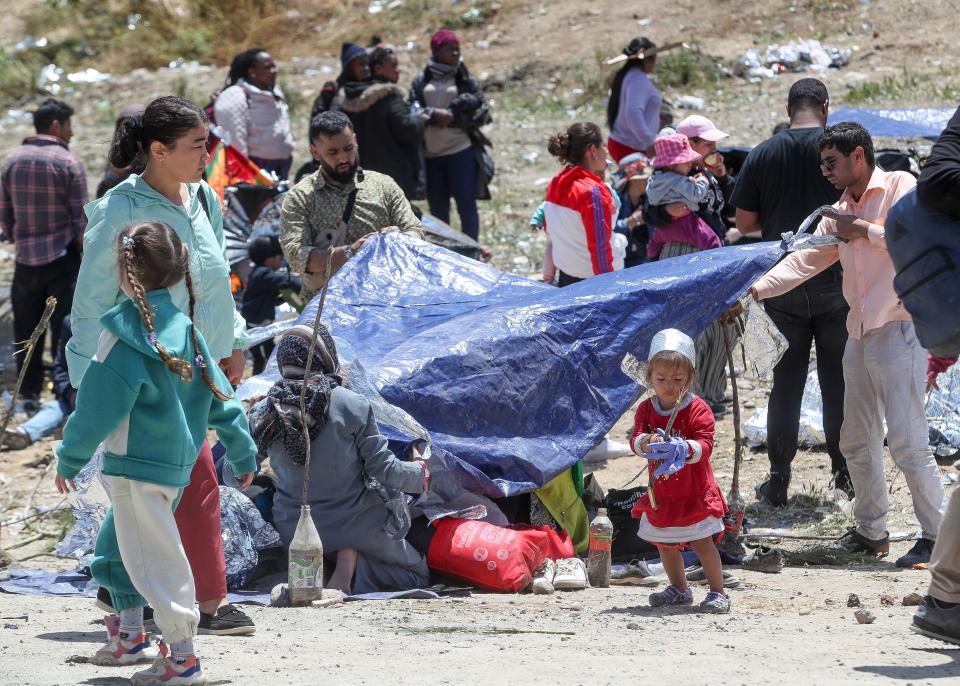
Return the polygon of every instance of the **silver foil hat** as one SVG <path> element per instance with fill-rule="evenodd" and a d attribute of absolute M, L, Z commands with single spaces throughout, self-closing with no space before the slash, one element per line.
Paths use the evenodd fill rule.
<path fill-rule="evenodd" d="M 678 352 L 689 360 L 692 366 L 696 369 L 696 354 L 693 340 L 683 332 L 676 329 L 669 328 L 660 331 L 655 334 L 651 342 L 649 354 L 647 358 L 648 362 L 658 353 L 666 351 Z"/>

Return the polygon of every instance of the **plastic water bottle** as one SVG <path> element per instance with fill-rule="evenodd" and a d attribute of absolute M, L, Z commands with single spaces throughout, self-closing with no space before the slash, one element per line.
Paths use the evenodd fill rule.
<path fill-rule="evenodd" d="M 590 524 L 589 552 L 587 561 L 588 577 L 591 587 L 606 588 L 610 586 L 611 564 L 611 553 L 613 533 L 613 526 L 605 508 L 600 508 L 597 515 Z"/>
<path fill-rule="evenodd" d="M 321 599 L 323 582 L 323 551 L 321 539 L 312 518 L 309 505 L 302 505 L 299 520 L 289 548 L 288 579 L 288 591 L 290 604 L 294 606 L 309 605 L 313 600 Z"/>

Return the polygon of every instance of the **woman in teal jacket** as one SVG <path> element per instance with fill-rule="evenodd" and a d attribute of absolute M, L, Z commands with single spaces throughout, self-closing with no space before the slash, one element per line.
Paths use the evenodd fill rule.
<path fill-rule="evenodd" d="M 89 219 L 84 238 L 84 252 L 72 310 L 73 336 L 67 346 L 67 358 L 72 385 L 78 386 L 96 350 L 102 327 L 100 317 L 128 297 L 119 288 L 115 242 L 120 230 L 134 221 L 162 221 L 171 227 L 190 252 L 190 266 L 197 297 L 195 323 L 231 383 L 238 383 L 243 374 L 246 324 L 236 309 L 231 292 L 220 205 L 216 196 L 200 177 L 209 158 L 206 147 L 208 121 L 201 109 L 186 99 L 167 95 L 150 102 L 142 116 L 128 118 L 117 128 L 110 152 L 111 163 L 118 167 L 128 166 L 139 156 L 147 161 L 142 175 L 134 174 L 85 208 Z M 220 634 L 254 633 L 254 623 L 238 609 L 226 603 L 226 578 L 220 527 L 218 483 L 209 444 L 204 442 L 176 513 L 184 545 L 193 573 L 201 613 L 200 632 Z M 187 311 L 187 290 L 182 282 L 170 289 L 172 301 L 182 311 Z M 111 598 L 98 595 L 100 606 L 109 609 Z"/>

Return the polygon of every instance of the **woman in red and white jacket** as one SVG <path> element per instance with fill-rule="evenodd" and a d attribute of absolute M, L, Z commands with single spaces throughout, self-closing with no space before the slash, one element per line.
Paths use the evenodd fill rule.
<path fill-rule="evenodd" d="M 596 275 L 623 269 L 626 250 L 626 237 L 613 232 L 618 209 L 612 193 L 602 178 L 607 162 L 607 154 L 600 128 L 595 123 L 579 122 L 570 126 L 567 131 L 551 137 L 548 147 L 550 153 L 564 163 L 564 168 L 551 181 L 548 187 L 544 206 L 545 228 L 551 240 L 554 262 L 559 272 L 559 283 L 561 287 L 573 284 Z"/>

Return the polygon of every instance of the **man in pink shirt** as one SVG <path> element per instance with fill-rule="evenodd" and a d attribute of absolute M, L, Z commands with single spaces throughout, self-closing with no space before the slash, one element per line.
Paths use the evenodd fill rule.
<path fill-rule="evenodd" d="M 929 447 L 924 394 L 927 355 L 915 335 L 911 318 L 893 289 L 894 267 L 886 248 L 884 224 L 888 209 L 917 184 L 913 176 L 905 172 L 885 172 L 875 166 L 873 146 L 869 133 L 857 123 L 843 123 L 827 128 L 819 141 L 822 173 L 835 187 L 845 190 L 831 213 L 825 213 L 816 234 L 836 234 L 846 242 L 793 252 L 750 288 L 757 301 L 786 293 L 839 260 L 843 267 L 843 294 L 850 307 L 847 323 L 849 336 L 843 360 L 845 386 L 843 422 L 839 445 L 846 459 L 856 494 L 854 514 L 858 524 L 836 542 L 848 551 L 884 554 L 890 550 L 886 528 L 888 504 L 883 458 L 884 419 L 887 425 L 887 441 L 893 460 L 905 476 L 923 535 L 908 553 L 897 560 L 897 566 L 906 567 L 929 560 L 944 508 L 944 494 L 939 471 Z"/>

